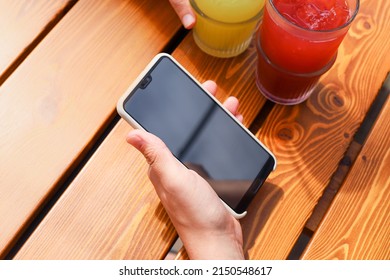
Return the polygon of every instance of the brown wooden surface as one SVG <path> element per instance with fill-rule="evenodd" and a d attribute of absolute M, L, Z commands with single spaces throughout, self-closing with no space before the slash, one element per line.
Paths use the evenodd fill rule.
<path fill-rule="evenodd" d="M 1 231 L 0 240 L 0 256 L 4 255 L 59 183 L 61 183 L 101 132 L 105 125 L 113 116 L 117 100 L 130 83 L 149 60 L 165 46 L 181 25 L 170 6 L 163 2 L 106 0 L 102 1 L 85 0 L 77 3 L 0 88 L 0 117 L 1 121 L 0 140 L 0 176 L 1 180 L 0 191 L 2 202 L 0 206 Z"/>
<path fill-rule="evenodd" d="M 184 247 L 182 247 L 178 252 L 175 258 L 175 260 L 189 260 L 189 257 Z"/>
<path fill-rule="evenodd" d="M 147 176 L 147 164 L 137 151 L 125 142 L 125 136 L 131 129 L 128 124 L 121 120 L 78 176 L 62 196 L 25 245 L 15 257 L 19 259 L 163 259 L 175 240 L 176 234 Z"/>
<path fill-rule="evenodd" d="M 350 170 L 352 164 L 357 157 L 362 147 L 362 145 L 353 140 L 343 158 L 340 162 L 338 168 L 333 175 L 323 194 L 306 224 L 305 227 L 313 233 L 316 231 L 320 223 L 343 182 L 343 181 Z"/>
<path fill-rule="evenodd" d="M 316 232 L 302 259 L 390 259 L 390 139 L 389 135 L 390 127 L 390 99 L 388 99 L 383 111 L 373 130 L 346 180 L 319 228 Z"/>
<path fill-rule="evenodd" d="M 0 3 L 0 80 L 0 85 L 23 58 L 38 41 L 40 37 L 50 30 L 51 24 L 61 18 L 65 9 L 76 1 L 70 0 L 61 0 L 55 1 L 39 0 L 29 1 L 25 0 L 21 1 L 3 0 Z"/>
<path fill-rule="evenodd" d="M 88 157 L 87 152 L 114 117 L 116 101 L 150 59 L 169 42 L 176 43 L 177 37 L 173 37 L 180 25 L 175 14 L 165 1 L 140 0 L 136 1 L 107 0 L 98 1 L 86 0 L 79 2 L 69 11 L 0 88 L 0 158 L 0 196 L 2 200 L 0 207 L 0 257 L 5 255 L 41 207 L 84 157 Z M 253 45 L 244 54 L 232 59 L 213 58 L 201 52 L 195 45 L 190 32 L 172 53 L 198 80 L 214 79 L 221 86 L 216 97 L 222 101 L 232 94 L 240 98 L 240 109 L 245 119 L 244 123 L 274 152 L 278 160 L 278 167 L 263 186 L 250 207 L 248 216 L 242 221 L 246 255 L 252 259 L 283 259 L 287 257 L 332 178 L 385 77 L 390 68 L 390 56 L 388 52 L 390 23 L 387 12 L 390 8 L 390 1 L 362 0 L 360 12 L 340 49 L 338 58 L 331 71 L 324 76 L 312 97 L 306 103 L 296 106 L 268 106 L 256 88 L 254 80 L 256 57 Z M 146 175 L 146 165 L 143 158 L 125 142 L 125 135 L 131 129 L 122 119 L 111 131 L 38 226 L 30 229 L 33 233 L 16 254 L 15 259 L 163 259 L 177 236 Z M 181 250 L 177 258 L 187 258 Z M 268 116 L 268 108 L 273 108 Z"/>
<path fill-rule="evenodd" d="M 312 212 L 348 147 L 353 136 L 366 114 L 390 68 L 390 57 L 388 52 L 390 23 L 387 12 L 390 8 L 390 1 L 361 0 L 361 9 L 347 36 L 340 48 L 338 57 L 334 66 L 322 79 L 315 92 L 306 103 L 296 106 L 275 106 L 256 136 L 272 150 L 279 162 L 276 170 L 260 191 L 255 202 L 250 206 L 249 214 L 243 221 L 245 248 L 248 252 L 248 257 L 252 259 L 286 259 Z"/>
<path fill-rule="evenodd" d="M 108 259 L 116 259 L 120 258 L 133 259 L 163 259 L 174 242 L 177 236 L 158 199 L 146 176 L 146 167 L 145 163 L 138 153 L 125 142 L 125 134 L 131 127 L 121 120 L 92 158 L 64 194 L 62 199 L 58 201 L 43 222 L 16 256 L 19 259 L 33 258 L 46 259 L 56 258 L 65 259 Z M 245 55 L 227 60 L 212 58 L 197 49 L 190 33 L 173 54 L 182 64 L 200 80 L 204 81 L 208 77 L 212 77 L 219 83 L 223 85 L 218 91 L 217 97 L 224 101 L 229 95 L 236 95 L 241 100 L 241 106 L 246 122 L 251 122 L 264 103 L 264 98 L 260 95 L 253 82 L 249 81 L 248 90 L 236 90 L 241 84 L 248 84 L 248 79 L 254 79 L 253 73 L 255 57 L 252 48 Z M 193 63 L 186 57 L 194 57 L 204 63 Z M 61 240 L 70 246 L 62 246 L 57 240 Z M 77 215 L 69 214 L 75 211 L 75 205 L 77 205 Z M 122 199 L 110 200 L 109 197 L 119 197 Z M 102 244 L 107 247 L 102 251 Z M 111 229 L 114 233 L 108 232 L 107 229 Z M 58 225 L 59 220 L 64 226 Z M 89 198 L 83 202 L 83 197 Z M 101 212 L 106 208 L 111 210 Z M 220 72 L 215 74 L 216 68 Z M 258 106 L 251 106 L 257 102 Z"/>

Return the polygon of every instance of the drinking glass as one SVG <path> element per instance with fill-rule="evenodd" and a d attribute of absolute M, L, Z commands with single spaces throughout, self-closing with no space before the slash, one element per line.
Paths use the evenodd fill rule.
<path fill-rule="evenodd" d="M 261 16 L 264 4 L 264 0 L 190 0 L 191 5 L 197 16 L 197 22 L 193 30 L 193 36 L 196 43 L 204 52 L 213 56 L 220 57 L 231 57 L 239 55 L 248 48 Z"/>
<path fill-rule="evenodd" d="M 256 77 L 256 82 L 259 89 L 264 96 L 275 103 L 290 105 L 301 103 L 309 97 L 316 85 L 319 78 L 332 67 L 337 55 L 338 48 L 346 34 L 359 9 L 359 0 L 298 0 L 294 1 L 288 0 L 267 0 L 264 11 L 263 19 L 257 34 L 256 43 L 258 58 Z"/>

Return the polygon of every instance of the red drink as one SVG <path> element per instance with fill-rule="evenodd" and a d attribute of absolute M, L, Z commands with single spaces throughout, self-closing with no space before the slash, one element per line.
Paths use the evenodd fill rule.
<path fill-rule="evenodd" d="M 257 73 L 257 83 L 259 88 L 265 96 L 275 102 L 283 104 L 296 104 L 302 102 L 309 96 L 320 76 L 331 68 L 337 54 L 337 50 L 357 12 L 359 4 L 359 0 L 269 0 L 266 5 L 262 24 L 259 30 L 257 47 L 259 59 Z"/>

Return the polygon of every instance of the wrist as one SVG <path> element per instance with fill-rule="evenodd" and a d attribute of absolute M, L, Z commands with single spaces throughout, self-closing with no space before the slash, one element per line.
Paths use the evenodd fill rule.
<path fill-rule="evenodd" d="M 229 236 L 205 236 L 202 238 L 198 238 L 193 242 L 183 242 L 188 254 L 191 259 L 217 259 L 221 260 L 236 259 L 244 259 L 243 248 L 242 244 L 235 237 Z"/>
<path fill-rule="evenodd" d="M 179 234 L 190 259 L 218 259 L 222 260 L 233 259 L 244 259 L 242 233 L 241 228 L 237 220 L 233 221 L 238 224 L 230 229 L 224 230 L 198 230 L 200 231 L 193 230 L 184 234 Z"/>

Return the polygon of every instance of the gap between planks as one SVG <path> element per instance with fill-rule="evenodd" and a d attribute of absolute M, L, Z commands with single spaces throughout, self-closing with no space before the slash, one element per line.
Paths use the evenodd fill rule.
<path fill-rule="evenodd" d="M 120 117 L 114 108 L 114 110 L 108 120 L 102 127 L 99 133 L 90 144 L 83 152 L 75 163 L 74 166 L 69 168 L 69 169 L 63 177 L 63 179 L 58 182 L 55 193 L 47 201 L 38 212 L 38 213 L 24 232 L 18 239 L 10 251 L 5 255 L 4 259 L 9 260 L 14 258 L 24 244 L 33 233 L 59 199 L 79 173 L 84 167 L 102 143 L 118 123 L 120 119 Z M 162 52 L 171 54 L 186 36 L 189 32 L 182 27 L 173 35 L 173 36 L 169 42 L 162 48 Z M 15 69 L 26 58 L 24 57 L 22 61 L 15 66 Z M 26 54 L 26 56 L 34 49 L 32 49 Z M 68 7 L 67 12 L 72 8 Z M 39 42 L 38 42 L 33 46 L 35 47 Z M 45 35 L 49 34 L 49 30 Z M 76 3 L 77 1 L 74 2 L 72 6 Z M 60 19 L 55 22 L 58 23 Z M 55 24 L 50 27 L 53 28 Z"/>
<path fill-rule="evenodd" d="M 291 260 L 299 259 L 322 220 L 343 183 L 361 150 L 375 123 L 390 93 L 390 74 L 389 72 L 384 82 L 362 123 L 353 137 L 353 139 L 344 156 L 340 162 L 328 185 L 325 189 L 323 195 L 322 195 L 307 222 L 303 230 L 292 249 L 288 258 Z"/>
<path fill-rule="evenodd" d="M 52 20 L 50 20 L 47 24 L 37 36 L 33 39 L 31 43 L 26 46 L 26 47 L 16 58 L 4 71 L 0 78 L 0 87 L 23 62 L 28 56 L 37 46 L 50 32 L 60 21 L 71 9 L 77 2 L 79 0 L 72 0 L 67 3 L 65 7 L 54 16 Z"/>

